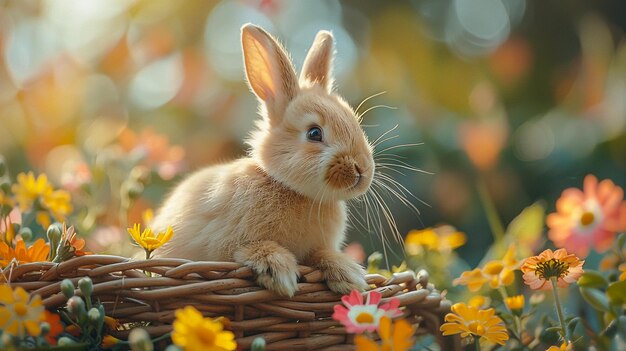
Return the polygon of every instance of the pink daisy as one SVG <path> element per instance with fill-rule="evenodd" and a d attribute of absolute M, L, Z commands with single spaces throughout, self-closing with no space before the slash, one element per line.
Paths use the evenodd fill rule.
<path fill-rule="evenodd" d="M 614 238 L 616 232 L 626 230 L 626 203 L 623 189 L 615 185 L 612 181 L 607 179 L 600 182 L 594 175 L 587 175 L 584 180 L 583 190 L 573 188 L 565 189 L 556 203 L 557 212 L 549 214 L 546 222 L 549 229 L 549 237 L 557 247 L 563 247 L 581 257 L 586 257 L 590 247 L 594 247 L 597 251 L 602 252 L 609 248 Z"/>
<path fill-rule="evenodd" d="M 342 301 L 345 306 L 339 305 L 334 305 L 334 313 L 331 317 L 338 321 L 346 327 L 346 331 L 350 333 L 361 333 L 367 331 L 374 331 L 378 330 L 381 318 L 386 315 L 391 318 L 399 316 L 403 313 L 398 307 L 400 302 L 397 298 L 390 299 L 388 303 L 379 306 L 381 299 L 381 294 L 376 291 L 371 291 L 367 294 L 367 298 L 364 304 L 363 295 L 354 289 L 350 294 L 342 297 Z"/>

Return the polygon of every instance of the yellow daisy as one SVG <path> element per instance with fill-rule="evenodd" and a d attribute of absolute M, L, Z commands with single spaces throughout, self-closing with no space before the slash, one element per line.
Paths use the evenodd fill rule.
<path fill-rule="evenodd" d="M 223 330 L 223 326 L 221 322 L 210 318 L 205 318 L 198 310 L 191 306 L 187 306 L 183 309 L 179 309 L 175 311 L 176 318 L 173 325 L 172 340 L 176 345 L 187 351 L 199 351 L 203 350 L 210 351 L 231 351 L 236 349 L 237 345 L 234 339 L 234 335 L 232 332 Z"/>
<path fill-rule="evenodd" d="M 0 286 L 0 329 L 14 336 L 23 337 L 26 333 L 31 336 L 39 336 L 41 331 L 40 324 L 44 317 L 45 308 L 42 303 L 41 297 L 37 295 L 31 298 L 27 292 L 22 288 L 18 287 L 14 290 L 5 283 Z"/>
<path fill-rule="evenodd" d="M 463 303 L 458 303 L 452 306 L 452 313 L 448 313 L 445 317 L 446 322 L 440 328 L 444 336 L 448 335 L 459 334 L 464 338 L 475 336 L 497 344 L 504 345 L 509 338 L 507 331 L 502 319 L 495 315 L 495 310 L 492 308 L 484 310 L 480 310 L 475 307 L 469 306 Z"/>
<path fill-rule="evenodd" d="M 171 239 L 173 235 L 173 230 L 169 225 L 165 232 L 160 232 L 155 235 L 152 229 L 148 227 L 141 231 L 141 224 L 135 224 L 132 228 L 128 228 L 128 232 L 136 243 L 143 248 L 146 252 L 146 258 L 149 258 L 151 252 L 155 250 L 160 247 Z"/>

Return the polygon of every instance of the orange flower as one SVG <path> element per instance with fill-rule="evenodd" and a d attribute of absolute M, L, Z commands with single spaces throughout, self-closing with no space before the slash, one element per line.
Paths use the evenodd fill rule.
<path fill-rule="evenodd" d="M 119 137 L 119 142 L 123 149 L 129 152 L 139 153 L 143 155 L 146 166 L 156 168 L 160 177 L 166 180 L 171 179 L 182 170 L 185 151 L 180 145 L 171 145 L 166 136 L 156 133 L 153 129 L 147 128 L 138 135 L 129 129 L 125 129 Z"/>
<path fill-rule="evenodd" d="M 60 315 L 44 310 L 44 321 L 48 323 L 50 327 L 49 331 L 46 336 L 47 341 L 51 345 L 56 345 L 57 341 L 57 338 L 64 330 L 63 326 L 61 322 Z"/>
<path fill-rule="evenodd" d="M 107 335 L 103 337 L 101 347 L 104 349 L 110 349 L 112 348 L 121 342 L 122 341 L 110 335 Z"/>
<path fill-rule="evenodd" d="M 383 316 L 380 321 L 380 327 L 378 332 L 381 339 L 381 345 L 379 345 L 374 341 L 362 334 L 356 336 L 355 339 L 356 351 L 405 351 L 410 349 L 413 345 L 413 338 L 414 330 L 411 324 L 402 318 L 393 324 L 391 320 L 388 316 Z"/>
<path fill-rule="evenodd" d="M 55 257 L 53 258 L 53 262 L 62 262 L 74 257 L 87 255 L 94 254 L 91 252 L 83 250 L 85 246 L 85 240 L 81 238 L 78 238 L 73 226 L 67 227 L 64 223 L 63 225 L 62 234 Z"/>
<path fill-rule="evenodd" d="M 619 275 L 619 280 L 622 281 L 626 280 L 626 263 L 623 263 L 618 267 L 621 272 L 620 277 Z"/>
<path fill-rule="evenodd" d="M 50 246 L 42 239 L 36 240 L 34 244 L 27 248 L 25 243 L 21 238 L 16 241 L 15 248 L 11 247 L 4 242 L 0 242 L 0 267 L 6 267 L 11 261 L 15 260 L 20 264 L 25 263 L 47 261 L 48 255 L 50 251 Z"/>
<path fill-rule="evenodd" d="M 548 234 L 550 239 L 559 247 L 563 247 L 581 257 L 585 257 L 588 253 L 590 246 L 601 252 L 609 248 L 614 238 L 616 232 L 626 230 L 626 203 L 623 189 L 615 185 L 612 181 L 607 179 L 600 182 L 594 175 L 587 175 L 584 180 L 583 190 L 573 188 L 565 189 L 556 203 L 557 212 L 547 216 L 546 223 L 550 229 Z"/>
<path fill-rule="evenodd" d="M 551 278 L 556 278 L 558 287 L 564 288 L 577 281 L 584 272 L 582 266 L 585 263 L 573 254 L 568 254 L 565 249 L 561 249 L 554 251 L 547 249 L 540 254 L 526 259 L 521 268 L 523 275 L 524 282 L 534 290 L 552 290 L 552 286 L 549 282 Z"/>

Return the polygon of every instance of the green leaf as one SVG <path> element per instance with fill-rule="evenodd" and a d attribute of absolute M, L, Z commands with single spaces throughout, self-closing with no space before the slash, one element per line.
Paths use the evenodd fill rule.
<path fill-rule="evenodd" d="M 604 289 L 608 284 L 608 282 L 599 272 L 591 270 L 585 270 L 584 274 L 580 278 L 577 284 L 582 287 Z"/>
<path fill-rule="evenodd" d="M 621 305 L 626 303 L 626 281 L 619 281 L 610 284 L 607 290 L 607 295 L 610 302 L 615 305 Z"/>
<path fill-rule="evenodd" d="M 591 306 L 600 311 L 606 312 L 610 312 L 610 306 L 609 301 L 606 295 L 601 291 L 599 289 L 593 288 L 580 287 L 580 292 L 583 297 Z"/>
<path fill-rule="evenodd" d="M 537 202 L 523 210 L 518 216 L 513 219 L 507 228 L 506 233 L 516 241 L 531 242 L 537 240 L 541 235 L 543 231 L 545 213 L 545 209 L 543 205 Z"/>
<path fill-rule="evenodd" d="M 493 245 L 488 251 L 481 261 L 481 266 L 490 260 L 499 259 L 503 256 L 510 244 L 516 244 L 519 257 L 525 257 L 534 255 L 530 248 L 531 248 L 535 242 L 541 238 L 544 226 L 545 208 L 539 201 L 526 208 L 517 216 L 511 221 L 507 228 L 504 239 Z"/>
<path fill-rule="evenodd" d="M 578 324 L 579 320 L 580 322 L 580 317 L 573 317 L 567 324 L 567 326 L 566 326 L 570 333 L 573 333 Z"/>

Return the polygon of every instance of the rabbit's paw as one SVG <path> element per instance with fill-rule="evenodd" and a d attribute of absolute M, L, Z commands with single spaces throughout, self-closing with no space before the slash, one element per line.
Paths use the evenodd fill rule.
<path fill-rule="evenodd" d="M 257 274 L 257 282 L 260 286 L 286 297 L 292 297 L 297 290 L 298 276 L 299 278 L 298 265 L 295 256 L 285 248 L 274 242 L 270 241 L 264 241 L 246 245 L 237 250 L 234 255 L 235 260 L 251 268 Z"/>
<path fill-rule="evenodd" d="M 344 295 L 348 294 L 353 290 L 363 291 L 367 286 L 365 279 L 365 272 L 362 266 L 357 263 L 349 257 L 344 254 L 328 250 L 324 250 L 313 255 L 314 265 L 321 270 L 324 275 L 327 284 L 330 289 L 335 292 Z"/>

